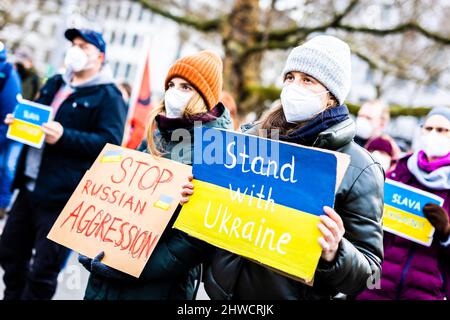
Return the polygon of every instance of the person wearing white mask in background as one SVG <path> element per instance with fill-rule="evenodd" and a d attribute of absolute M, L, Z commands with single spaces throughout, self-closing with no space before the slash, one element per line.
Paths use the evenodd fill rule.
<path fill-rule="evenodd" d="M 5 272 L 3 278 L 5 285 L 4 299 L 51 299 L 56 290 L 58 275 L 70 252 L 67 248 L 47 239 L 47 234 L 86 171 L 92 164 L 106 143 L 121 144 L 127 109 L 120 92 L 114 84 L 112 74 L 105 61 L 106 45 L 100 33 L 86 29 L 67 29 L 64 35 L 72 44 L 65 57 L 67 72 L 63 75 L 58 74 L 49 79 L 41 90 L 36 102 L 51 106 L 53 110 L 52 120 L 42 125 L 41 129 L 45 134 L 45 143 L 41 149 L 24 146 L 19 157 L 13 187 L 20 190 L 0 239 L 0 263 Z M 8 126 L 14 122 L 13 114 L 7 114 L 5 122 Z"/>
<path fill-rule="evenodd" d="M 379 163 L 380 163 L 386 173 L 392 170 L 395 166 L 396 162 L 401 155 L 401 151 L 397 144 L 391 137 L 386 135 L 383 135 L 370 140 L 364 147 L 369 151 L 374 159 Z"/>
<path fill-rule="evenodd" d="M 390 120 L 390 116 L 389 107 L 386 103 L 381 100 L 372 100 L 364 103 L 359 110 L 356 119 L 356 131 L 355 142 L 364 147 L 368 141 L 377 137 L 383 134 L 388 125 Z"/>
<path fill-rule="evenodd" d="M 189 165 L 193 164 L 194 126 L 200 126 L 212 128 L 233 129 L 230 113 L 219 100 L 223 81 L 222 77 L 223 69 L 221 57 L 211 51 L 203 51 L 178 59 L 170 68 L 165 80 L 165 95 L 160 105 L 155 107 L 149 115 L 147 139 L 147 152 L 156 156 L 160 156 Z M 199 265 L 212 255 L 213 247 L 172 227 L 182 206 L 178 207 L 138 279 L 102 264 L 103 252 L 93 259 L 80 255 L 79 260 L 91 273 L 85 293 L 85 299 L 90 300 L 163 300 L 167 299 L 190 300 L 195 298 L 200 280 Z M 189 132 L 189 136 L 181 138 L 178 133 Z M 197 288 L 194 281 L 197 277 Z"/>
<path fill-rule="evenodd" d="M 340 293 L 348 295 L 356 295 L 366 287 L 367 281 L 373 272 L 380 272 L 383 255 L 381 218 L 383 210 L 383 197 L 384 177 L 382 167 L 372 159 L 368 152 L 354 142 L 355 124 L 349 117 L 349 112 L 344 102 L 351 88 L 351 54 L 349 45 L 334 36 L 320 35 L 293 49 L 289 55 L 283 73 L 284 85 L 281 94 L 281 103 L 271 109 L 262 119 L 252 126 L 246 126 L 248 134 L 263 135 L 267 132 L 269 138 L 276 139 L 296 144 L 338 151 L 349 155 L 351 163 L 336 194 L 334 208 L 324 207 L 324 212 L 317 227 L 323 235 L 317 239 L 323 250 L 314 278 L 314 285 L 311 287 L 275 272 L 259 264 L 224 250 L 218 249 L 205 275 L 205 288 L 211 299 L 288 299 L 309 300 L 330 299 Z M 195 191 L 192 183 L 185 183 L 182 192 L 182 203 L 186 203 Z"/>
<path fill-rule="evenodd" d="M 425 246 L 408 240 L 390 233 L 384 233 L 385 259 L 382 266 L 380 289 L 365 291 L 357 298 L 363 300 L 450 300 L 450 225 L 449 221 L 450 205 L 450 107 L 439 107 L 433 109 L 427 116 L 422 126 L 418 143 L 415 151 L 399 160 L 394 170 L 388 173 L 387 177 L 408 185 L 434 194 L 444 199 L 442 207 L 434 203 L 425 204 L 422 211 L 424 216 L 428 219 L 435 229 L 431 246 Z"/>

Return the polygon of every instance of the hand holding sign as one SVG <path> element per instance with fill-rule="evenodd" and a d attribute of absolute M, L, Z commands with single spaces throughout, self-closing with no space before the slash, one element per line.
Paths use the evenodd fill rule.
<path fill-rule="evenodd" d="M 434 203 L 428 203 L 423 207 L 423 212 L 425 216 L 435 228 L 437 236 L 440 240 L 444 240 L 448 238 L 450 234 L 450 225 L 448 215 L 446 211 L 440 206 Z"/>
<path fill-rule="evenodd" d="M 42 130 L 45 134 L 45 142 L 49 144 L 53 144 L 57 143 L 62 136 L 64 131 L 64 129 L 62 125 L 58 122 L 54 121 L 49 121 L 48 123 L 44 123 L 41 128 L 42 128 Z"/>
<path fill-rule="evenodd" d="M 345 231 L 341 217 L 337 214 L 335 210 L 325 205 L 324 211 L 328 216 L 322 215 L 319 217 L 321 221 L 318 225 L 319 230 L 322 232 L 323 236 L 319 238 L 319 243 L 323 249 L 321 258 L 328 262 L 332 262 L 336 256 L 340 241 L 342 240 Z"/>
<path fill-rule="evenodd" d="M 4 120 L 4 123 L 7 125 L 11 125 L 14 121 L 14 115 L 12 114 L 7 114 Z"/>
<path fill-rule="evenodd" d="M 182 197 L 180 201 L 180 205 L 181 203 L 182 205 L 188 202 L 189 201 L 189 197 L 193 194 L 194 190 L 194 184 L 192 183 L 193 177 L 194 176 L 189 176 L 188 179 L 189 182 L 186 183 L 182 185 L 182 191 L 181 193 Z"/>
<path fill-rule="evenodd" d="M 91 273 L 103 276 L 104 277 L 111 279 L 122 280 L 133 280 L 136 279 L 128 275 L 127 274 L 117 270 L 106 265 L 101 262 L 105 256 L 105 252 L 103 251 L 96 256 L 92 259 L 91 264 L 91 270 L 90 268 Z"/>
<path fill-rule="evenodd" d="M 36 148 L 41 148 L 44 142 L 47 138 L 42 126 L 50 121 L 52 116 L 53 111 L 51 107 L 23 99 L 20 99 L 14 110 L 14 114 L 8 114 L 3 122 L 9 126 L 7 134 L 7 138 L 29 145 Z M 55 131 L 49 141 L 57 141 L 60 137 L 56 138 L 59 131 L 53 124 L 52 129 Z"/>

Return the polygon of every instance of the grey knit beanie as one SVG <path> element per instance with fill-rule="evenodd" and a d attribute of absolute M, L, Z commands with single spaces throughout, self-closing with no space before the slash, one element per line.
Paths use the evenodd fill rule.
<path fill-rule="evenodd" d="M 324 35 L 319 35 L 299 46 L 294 48 L 289 55 L 283 73 L 283 77 L 289 72 L 296 71 L 305 73 L 313 77 L 323 84 L 337 99 L 339 104 L 343 104 L 350 90 L 351 84 L 351 54 L 349 46 L 344 42 L 336 37 Z"/>
<path fill-rule="evenodd" d="M 436 107 L 431 110 L 427 115 L 425 120 L 432 116 L 433 115 L 439 115 L 443 116 L 449 120 L 450 122 L 450 107 L 440 106 L 442 107 Z"/>

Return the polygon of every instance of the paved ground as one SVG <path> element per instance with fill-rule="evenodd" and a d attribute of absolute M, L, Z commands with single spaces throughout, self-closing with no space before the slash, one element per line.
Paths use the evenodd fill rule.
<path fill-rule="evenodd" d="M 57 300 L 81 300 L 83 297 L 89 273 L 78 263 L 76 253 L 72 252 L 66 266 L 60 274 L 58 281 L 58 287 L 54 299 Z M 3 276 L 3 270 L 0 266 L 0 299 L 4 298 L 3 297 L 4 285 L 2 280 Z M 200 300 L 206 300 L 209 298 L 201 285 L 197 298 Z M 0 234 L 2 232 L 5 220 L 0 220 Z"/>

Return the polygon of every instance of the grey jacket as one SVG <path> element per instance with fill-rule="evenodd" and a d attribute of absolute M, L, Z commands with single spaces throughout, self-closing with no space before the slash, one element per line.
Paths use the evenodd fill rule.
<path fill-rule="evenodd" d="M 344 222 L 345 234 L 340 244 L 336 258 L 332 263 L 328 263 L 321 259 L 315 274 L 314 285 L 310 287 L 292 279 L 281 275 L 259 264 L 224 250 L 218 250 L 207 271 L 205 281 L 205 288 L 209 296 L 213 299 L 294 299 L 307 300 L 330 299 L 339 292 L 349 295 L 355 295 L 365 289 L 372 280 L 371 275 L 381 274 L 381 265 L 383 258 L 383 234 L 381 221 L 383 209 L 384 173 L 380 165 L 376 163 L 366 150 L 356 144 L 353 140 L 355 133 L 355 124 L 350 118 L 320 133 L 313 146 L 340 152 L 350 155 L 351 159 L 350 165 L 336 194 L 335 203 L 335 209 Z M 252 127 L 246 133 L 256 133 L 258 127 Z"/>

